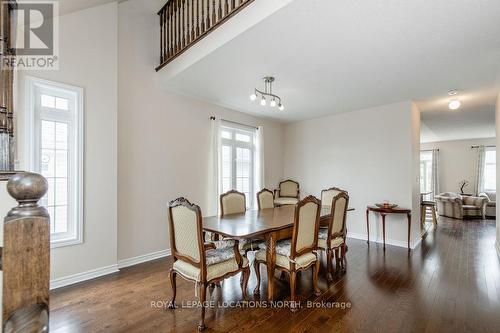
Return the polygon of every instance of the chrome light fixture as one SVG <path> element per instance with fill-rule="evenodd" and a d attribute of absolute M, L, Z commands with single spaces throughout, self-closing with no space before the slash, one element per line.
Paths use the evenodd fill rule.
<path fill-rule="evenodd" d="M 274 107 L 278 106 L 279 111 L 284 111 L 284 106 L 281 98 L 277 95 L 273 94 L 272 85 L 276 78 L 268 76 L 263 78 L 265 86 L 264 92 L 256 88 L 255 89 L 254 93 L 250 95 L 250 100 L 255 102 L 260 95 L 260 106 L 267 106 L 267 98 L 271 101 L 269 102 L 270 107 Z"/>
<path fill-rule="evenodd" d="M 450 110 L 456 110 L 460 108 L 461 104 L 461 102 L 456 98 L 452 98 L 449 102 L 448 106 Z M 458 93 L 458 91 L 454 90 L 450 91 L 449 91 L 448 95 L 452 97 L 452 96 L 456 96 Z"/>

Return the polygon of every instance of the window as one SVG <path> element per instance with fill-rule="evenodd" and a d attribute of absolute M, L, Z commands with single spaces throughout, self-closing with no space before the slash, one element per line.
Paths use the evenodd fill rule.
<path fill-rule="evenodd" d="M 421 151 L 420 154 L 420 193 L 428 193 L 433 191 L 433 183 L 432 185 L 433 178 L 432 171 L 433 155 L 432 151 Z"/>
<path fill-rule="evenodd" d="M 248 127 L 233 125 L 230 123 L 222 122 L 220 135 L 221 139 L 221 167 L 220 186 L 223 193 L 233 189 L 245 193 L 247 207 L 253 207 L 254 197 L 254 173 L 255 129 Z"/>
<path fill-rule="evenodd" d="M 496 147 L 485 147 L 484 174 L 484 182 L 483 189 L 486 191 L 496 191 Z"/>
<path fill-rule="evenodd" d="M 82 89 L 53 82 L 28 77 L 27 98 L 26 105 L 28 110 L 27 119 L 27 132 L 28 154 L 27 159 L 30 169 L 43 175 L 47 180 L 49 185 L 47 194 L 41 199 L 40 204 L 46 208 L 50 215 L 50 230 L 52 247 L 82 243 L 83 197 L 82 173 L 83 151 L 83 128 Z"/>

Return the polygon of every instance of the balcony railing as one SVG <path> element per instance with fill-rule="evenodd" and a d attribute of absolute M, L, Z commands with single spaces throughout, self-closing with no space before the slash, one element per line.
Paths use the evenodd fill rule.
<path fill-rule="evenodd" d="M 197 42 L 237 13 L 255 0 L 168 0 L 158 13 L 160 20 L 160 65 L 155 69 L 158 71 Z"/>

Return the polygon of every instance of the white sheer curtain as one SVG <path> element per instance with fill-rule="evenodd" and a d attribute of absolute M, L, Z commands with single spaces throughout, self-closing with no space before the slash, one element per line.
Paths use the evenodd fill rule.
<path fill-rule="evenodd" d="M 259 126 L 256 131 L 255 136 L 255 159 L 254 157 L 255 162 L 254 173 L 255 173 L 254 178 L 255 179 L 254 184 L 254 192 L 255 194 L 265 187 L 264 161 L 264 130 L 263 126 Z M 257 201 L 255 198 L 254 203 L 254 208 L 257 208 Z"/>
<path fill-rule="evenodd" d="M 218 215 L 219 207 L 220 184 L 219 180 L 221 157 L 221 142 L 220 135 L 221 119 L 217 117 L 211 117 L 211 131 L 210 154 L 208 199 L 209 205 L 206 214 L 208 216 Z"/>
<path fill-rule="evenodd" d="M 485 147 L 486 146 L 482 145 L 477 148 L 477 155 L 476 174 L 475 191 L 475 195 L 477 195 L 485 190 L 483 189 L 484 183 L 484 178 L 485 156 Z"/>
<path fill-rule="evenodd" d="M 439 177 L 439 149 L 433 149 L 432 152 L 432 191 L 431 200 L 434 200 L 434 196 L 440 194 Z"/>

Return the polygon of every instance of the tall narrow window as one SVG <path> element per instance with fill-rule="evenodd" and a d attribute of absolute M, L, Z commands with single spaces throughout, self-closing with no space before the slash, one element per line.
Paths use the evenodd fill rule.
<path fill-rule="evenodd" d="M 421 194 L 433 192 L 433 173 L 432 175 L 433 169 L 432 165 L 433 163 L 433 155 L 431 150 L 420 151 L 420 190 Z M 424 197 L 431 197 L 431 195 L 427 195 Z"/>
<path fill-rule="evenodd" d="M 220 187 L 223 193 L 232 189 L 245 193 L 246 197 L 246 202 L 248 207 L 253 207 L 254 197 L 254 163 L 255 141 L 255 129 L 250 127 L 234 125 L 228 122 L 222 122 L 220 134 L 221 138 L 221 166 Z"/>
<path fill-rule="evenodd" d="M 49 186 L 47 194 L 41 199 L 41 205 L 46 207 L 50 215 L 50 221 L 51 243 L 53 247 L 75 244 L 82 242 L 82 235 L 83 195 L 82 190 L 83 126 L 82 89 L 80 88 L 33 78 L 28 78 L 27 118 L 28 126 L 27 141 L 29 145 L 27 151 L 29 152 L 28 161 L 30 169 L 41 174 L 47 179 Z"/>
<path fill-rule="evenodd" d="M 496 147 L 485 147 L 484 170 L 484 183 L 482 188 L 486 191 L 496 191 Z"/>

